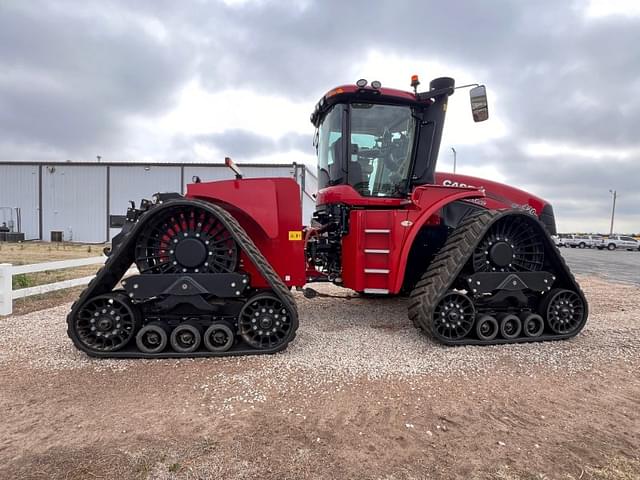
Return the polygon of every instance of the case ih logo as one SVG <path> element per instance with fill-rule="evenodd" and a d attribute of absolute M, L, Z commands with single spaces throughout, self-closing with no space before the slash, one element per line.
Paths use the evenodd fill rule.
<path fill-rule="evenodd" d="M 484 190 L 484 187 L 477 187 L 473 185 L 460 182 L 449 179 L 442 180 L 442 186 L 452 187 L 471 188 L 478 188 Z M 482 206 L 486 206 L 486 200 L 483 198 L 473 198 L 469 199 L 464 199 L 463 201 L 476 204 Z"/>
<path fill-rule="evenodd" d="M 477 187 L 473 185 L 460 182 L 449 179 L 446 179 L 442 181 L 442 185 L 445 186 L 453 187 L 470 188 L 484 188 L 482 187 Z"/>

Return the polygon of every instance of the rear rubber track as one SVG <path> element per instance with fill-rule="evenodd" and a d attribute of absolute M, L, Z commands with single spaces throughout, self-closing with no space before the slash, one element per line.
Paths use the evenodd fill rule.
<path fill-rule="evenodd" d="M 298 313 L 295 300 L 289 289 L 235 218 L 231 214 L 221 207 L 201 200 L 180 198 L 162 203 L 154 206 L 141 215 L 137 222 L 124 236 L 123 240 L 111 254 L 72 307 L 67 317 L 68 328 L 67 332 L 76 347 L 90 356 L 102 358 L 162 358 L 205 357 L 269 354 L 284 350 L 295 337 L 298 326 Z M 164 211 L 176 207 L 194 207 L 195 206 L 207 210 L 223 224 L 239 247 L 247 256 L 267 282 L 273 294 L 280 300 L 290 313 L 292 324 L 287 340 L 276 347 L 269 349 L 257 349 L 250 347 L 222 352 L 199 351 L 188 353 L 182 353 L 171 351 L 150 354 L 127 349 L 108 352 L 101 352 L 88 349 L 79 341 L 72 328 L 73 320 L 84 304 L 95 296 L 111 292 L 134 262 L 136 240 L 147 224 Z"/>

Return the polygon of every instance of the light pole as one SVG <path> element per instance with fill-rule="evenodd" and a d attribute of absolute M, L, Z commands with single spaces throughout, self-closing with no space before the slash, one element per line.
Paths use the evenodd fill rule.
<path fill-rule="evenodd" d="M 613 233 L 614 223 L 615 208 L 616 204 L 617 192 L 616 190 L 611 190 L 610 188 L 609 192 L 612 194 L 613 198 L 612 209 L 611 216 L 610 233 L 610 237 Z"/>
<path fill-rule="evenodd" d="M 454 158 L 453 167 L 453 172 L 455 175 L 456 171 L 456 159 L 457 153 L 454 147 L 451 147 L 451 149 L 453 153 Z"/>

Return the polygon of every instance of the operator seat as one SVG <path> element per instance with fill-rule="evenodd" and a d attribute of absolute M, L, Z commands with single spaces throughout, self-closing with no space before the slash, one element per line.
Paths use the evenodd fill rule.
<path fill-rule="evenodd" d="M 328 167 L 330 180 L 336 182 L 333 184 L 341 183 L 345 183 L 342 179 L 343 172 L 341 171 L 343 163 L 342 158 L 342 138 L 339 138 L 333 142 L 330 147 L 330 157 L 333 161 L 329 163 Z"/>
<path fill-rule="evenodd" d="M 365 181 L 363 177 L 362 167 L 358 161 L 348 161 L 348 171 L 347 173 L 348 183 L 356 189 L 360 193 L 368 193 L 368 182 Z"/>

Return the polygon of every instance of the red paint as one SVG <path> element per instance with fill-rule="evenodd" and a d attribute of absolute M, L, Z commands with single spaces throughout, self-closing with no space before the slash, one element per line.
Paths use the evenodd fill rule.
<path fill-rule="evenodd" d="M 289 240 L 289 231 L 302 231 L 302 214 L 300 200 L 300 189 L 295 180 L 288 178 L 260 178 L 188 184 L 186 197 L 200 199 L 222 206 L 234 216 L 285 283 L 289 286 L 300 286 L 306 284 L 304 245 L 303 240 Z M 266 283 L 245 255 L 241 255 L 242 267 L 252 276 L 251 285 L 260 288 L 267 287 Z"/>
<path fill-rule="evenodd" d="M 357 291 L 368 289 L 386 290 L 391 294 L 398 293 L 402 287 L 408 257 L 415 237 L 424 225 L 440 223 L 438 213 L 442 207 L 453 201 L 468 198 L 481 198 L 485 195 L 481 190 L 470 188 L 458 188 L 435 185 L 425 185 L 415 189 L 409 202 L 404 201 L 403 205 L 395 209 L 355 209 L 350 212 L 349 233 L 342 239 L 343 285 Z M 366 250 L 388 250 L 387 254 L 367 253 Z M 388 230 L 390 233 L 367 233 L 367 230 Z M 371 197 L 366 200 L 376 200 Z"/>
<path fill-rule="evenodd" d="M 493 181 L 470 176 L 436 173 L 436 185 L 424 185 L 415 188 L 409 199 L 370 197 L 363 197 L 349 185 L 334 186 L 318 191 L 317 205 L 338 203 L 358 207 L 350 212 L 349 234 L 342 239 L 342 277 L 344 286 L 359 291 L 371 288 L 388 290 L 390 294 L 398 293 L 402 287 L 409 254 L 414 241 L 421 228 L 426 225 L 436 225 L 440 223 L 439 211 L 446 205 L 457 200 L 468 200 L 490 209 L 512 208 L 529 210 L 539 215 L 546 202 L 542 199 L 522 190 Z M 365 229 L 390 229 L 390 234 L 366 234 Z M 389 250 L 389 255 L 366 254 L 364 249 Z M 388 274 L 365 272 L 365 268 L 376 271 L 389 270 Z M 402 227 L 403 220 L 407 220 L 411 223 Z M 441 185 L 445 181 L 449 186 Z"/>
<path fill-rule="evenodd" d="M 509 208 L 528 208 L 539 214 L 547 202 L 524 191 L 495 182 L 470 176 L 436 173 L 437 184 L 416 187 L 409 198 L 364 197 L 349 185 L 332 186 L 318 191 L 317 204 L 343 204 L 355 207 L 350 212 L 349 232 L 342 240 L 342 273 L 343 285 L 354 290 L 377 289 L 385 290 L 392 294 L 398 293 L 402 287 L 408 257 L 414 240 L 423 226 L 440 224 L 439 212 L 448 203 L 458 200 L 470 200 L 492 209 Z M 306 263 L 303 240 L 289 240 L 289 231 L 302 231 L 302 217 L 299 185 L 291 178 L 260 178 L 188 184 L 186 197 L 206 200 L 219 205 L 228 210 L 238 221 L 276 271 L 288 286 L 303 286 L 309 279 L 323 276 Z M 252 285 L 260 288 L 268 286 L 245 255 L 241 255 L 243 267 L 252 277 Z M 365 233 L 366 230 L 388 230 L 388 233 Z M 314 234 L 314 229 L 308 228 L 304 234 L 308 238 Z M 388 254 L 371 253 L 364 250 L 388 251 Z"/>
<path fill-rule="evenodd" d="M 536 214 L 540 215 L 542 209 L 548 202 L 528 192 L 508 185 L 485 179 L 464 175 L 439 172 L 436 172 L 435 179 L 437 184 L 444 185 L 473 186 L 485 189 L 486 197 L 484 205 L 490 209 L 500 209 L 504 208 L 529 209 L 528 206 L 535 210 Z"/>
<path fill-rule="evenodd" d="M 438 185 L 426 185 L 416 188 L 412 194 L 413 205 L 409 211 L 408 220 L 412 222 L 405 237 L 397 258 L 395 273 L 391 280 L 390 293 L 398 293 L 402 287 L 408 258 L 414 239 L 424 225 L 432 224 L 439 220 L 438 213 L 445 205 L 457 200 L 483 198 L 485 193 L 481 190 L 472 188 L 445 187 Z"/>
<path fill-rule="evenodd" d="M 420 100 L 414 93 L 390 88 L 382 87 L 377 90 L 370 86 L 361 88 L 356 85 L 344 85 L 335 88 L 326 93 L 324 97 L 328 99 L 343 94 L 353 93 L 364 90 L 373 93 L 377 92 L 382 96 L 394 97 L 396 99 L 428 105 L 433 102 L 429 99 Z"/>
<path fill-rule="evenodd" d="M 408 210 L 400 209 L 379 210 L 373 209 L 353 210 L 350 213 L 349 234 L 344 237 L 342 243 L 343 283 L 345 287 L 361 292 L 367 289 L 374 289 L 391 290 L 391 280 L 395 272 L 402 246 L 407 229 L 400 224 L 407 219 Z M 364 250 L 388 250 L 389 254 L 368 253 Z M 366 230 L 389 230 L 389 233 L 367 233 Z M 377 272 L 381 270 L 389 270 L 389 274 Z"/>
<path fill-rule="evenodd" d="M 399 198 L 379 197 L 366 197 L 361 195 L 350 185 L 338 185 L 319 190 L 316 199 L 316 205 L 331 204 L 335 204 L 339 203 L 356 206 L 379 207 L 398 207 L 407 203 L 406 199 Z"/>

